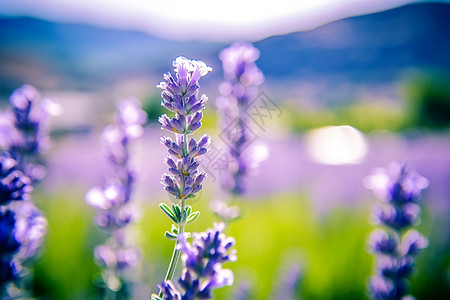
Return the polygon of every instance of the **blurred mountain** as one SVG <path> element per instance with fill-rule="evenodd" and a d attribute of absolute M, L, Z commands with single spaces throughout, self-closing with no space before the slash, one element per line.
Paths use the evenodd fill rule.
<path fill-rule="evenodd" d="M 387 82 L 399 79 L 407 70 L 450 70 L 450 4 L 427 3 L 409 5 L 387 11 L 336 21 L 309 31 L 271 37 L 255 43 L 262 53 L 258 64 L 265 74 L 268 81 L 281 82 L 310 82 L 320 78 L 326 78 L 332 83 L 334 78 L 339 81 L 369 84 Z M 105 89 L 128 76 L 154 76 L 159 78 L 173 58 L 179 55 L 206 60 L 216 71 L 209 77 L 220 81 L 221 75 L 220 62 L 217 57 L 218 51 L 228 45 L 201 41 L 179 42 L 153 37 L 141 32 L 112 30 L 76 24 L 63 24 L 25 17 L 10 18 L 1 17 L 0 25 L 0 96 L 6 96 L 15 88 L 24 83 L 30 83 L 44 89 L 65 89 L 92 90 Z"/>
<path fill-rule="evenodd" d="M 18 18 L 0 18 L 0 82 L 0 93 L 27 82 L 48 88 L 65 89 L 94 90 L 111 85 L 118 80 L 130 75 L 136 75 L 161 74 L 167 71 L 167 67 L 174 58 L 181 54 L 188 56 L 205 57 L 215 56 L 218 46 L 208 43 L 187 42 L 182 43 L 165 40 L 150 36 L 144 33 L 133 31 L 118 31 L 77 24 L 67 24 L 55 23 L 27 17 Z"/>
<path fill-rule="evenodd" d="M 420 4 L 410 5 L 378 13 L 339 20 L 307 32 L 299 32 L 281 36 L 271 37 L 256 44 L 263 54 L 259 66 L 270 76 L 294 76 L 305 77 L 313 75 L 321 75 L 346 74 L 353 80 L 390 80 L 394 78 L 399 70 L 407 68 L 450 68 L 450 4 Z"/>

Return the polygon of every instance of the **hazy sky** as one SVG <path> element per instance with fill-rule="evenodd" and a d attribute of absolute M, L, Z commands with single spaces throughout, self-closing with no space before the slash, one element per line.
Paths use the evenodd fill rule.
<path fill-rule="evenodd" d="M 227 42 L 240 39 L 255 41 L 273 35 L 310 29 L 337 19 L 379 11 L 415 2 L 432 2 L 413 0 L 277 0 L 273 1 L 237 0 L 218 1 L 214 0 L 162 0 L 158 1 L 150 0 L 1 0 L 0 4 L 0 14 L 16 16 L 20 15 L 31 16 L 58 22 L 81 23 L 110 28 L 138 30 L 169 39 L 182 40 L 202 39 Z M 450 0 L 444 0 L 439 2 L 450 2 Z"/>

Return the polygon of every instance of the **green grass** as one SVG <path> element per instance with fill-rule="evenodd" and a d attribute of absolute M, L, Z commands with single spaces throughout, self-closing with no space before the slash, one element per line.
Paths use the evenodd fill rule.
<path fill-rule="evenodd" d="M 239 202 L 245 216 L 232 224 L 229 233 L 237 240 L 238 262 L 223 265 L 235 272 L 235 286 L 216 290 L 216 299 L 233 299 L 232 294 L 240 282 L 251 281 L 255 299 L 267 299 L 273 287 L 280 279 L 280 265 L 286 264 L 286 257 L 298 256 L 294 259 L 301 261 L 303 266 L 303 279 L 298 292 L 302 299 L 320 300 L 335 299 L 367 299 L 365 289 L 367 278 L 372 272 L 373 259 L 366 249 L 367 236 L 373 227 L 368 223 L 369 206 L 341 207 L 319 216 L 313 208 L 307 195 L 303 193 L 293 193 Z M 42 256 L 35 266 L 34 281 L 36 291 L 42 299 L 100 299 L 100 291 L 93 283 L 99 271 L 93 262 L 93 249 L 96 244 L 104 241 L 104 235 L 93 224 L 93 209 L 85 205 L 83 195 L 68 192 L 58 195 L 39 195 L 40 203 L 49 221 L 49 229 Z M 156 286 L 164 277 L 175 243 L 164 238 L 163 233 L 171 227 L 170 221 L 158 208 L 158 202 L 146 202 L 143 206 L 143 217 L 136 227 L 143 252 L 144 261 L 141 268 L 146 293 L 157 292 Z M 435 294 L 435 289 L 439 288 L 440 295 L 448 295 L 449 246 L 447 240 L 442 240 L 442 232 L 445 228 L 446 220 L 436 219 L 427 211 L 420 230 L 430 236 L 430 246 L 418 260 L 419 273 L 413 280 L 413 291 L 418 298 L 426 299 Z M 201 231 L 211 226 L 215 220 L 208 207 L 209 196 L 206 190 L 198 202 L 194 204 L 194 209 L 202 211 L 198 222 L 187 226 L 187 231 Z"/>
<path fill-rule="evenodd" d="M 302 132 L 324 126 L 349 125 L 354 127 L 364 132 L 370 132 L 376 130 L 381 130 L 398 131 L 404 129 L 408 126 L 410 121 L 406 112 L 397 107 L 393 107 L 389 105 L 378 103 L 357 103 L 337 108 L 325 108 L 313 110 L 303 110 L 288 103 L 282 108 L 287 114 L 283 119 L 286 125 L 296 132 Z"/>

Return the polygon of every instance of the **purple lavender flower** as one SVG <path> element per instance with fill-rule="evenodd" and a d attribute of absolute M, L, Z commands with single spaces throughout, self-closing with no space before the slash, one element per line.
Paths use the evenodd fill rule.
<path fill-rule="evenodd" d="M 15 215 L 13 211 L 9 210 L 4 212 L 0 211 L 0 293 L 4 284 L 9 282 L 19 277 L 17 268 L 13 258 L 14 254 L 19 250 L 20 244 L 16 239 L 13 233 L 15 226 Z"/>
<path fill-rule="evenodd" d="M 14 229 L 10 231 L 2 226 L 2 234 L 10 234 L 9 239 L 17 242 L 18 246 L 14 253 L 1 253 L 2 282 L 6 283 L 22 276 L 28 272 L 21 272 L 24 264 L 36 255 L 43 242 L 43 238 L 46 233 L 47 221 L 40 210 L 30 201 L 30 193 L 33 189 L 33 185 L 44 176 L 45 170 L 43 166 L 35 163 L 41 153 L 48 145 L 48 135 L 44 125 L 46 117 L 51 113 L 45 106 L 51 106 L 52 101 L 48 99 L 41 99 L 35 87 L 25 85 L 15 90 L 10 97 L 10 103 L 13 111 L 4 113 L 6 117 L 0 132 L 2 141 L 1 145 L 4 151 L 0 156 L 0 194 L 1 198 L 0 205 L 9 207 L 2 209 L 2 218 L 13 219 L 9 223 Z M 58 105 L 54 104 L 53 108 Z"/>
<path fill-rule="evenodd" d="M 157 300 L 182 300 L 181 295 L 174 285 L 170 280 L 169 280 L 162 282 L 159 286 L 163 293 L 163 297 L 162 298 L 158 298 L 157 299 L 155 295 L 152 296 L 152 300 L 156 299 Z"/>
<path fill-rule="evenodd" d="M 249 103 L 256 95 L 259 87 L 265 79 L 260 69 L 256 65 L 255 61 L 259 58 L 259 50 L 254 47 L 249 43 L 235 43 L 220 52 L 219 57 L 223 61 L 224 76 L 226 81 L 221 84 L 220 89 L 222 96 L 217 101 L 221 118 L 221 124 L 222 128 L 225 133 L 226 143 L 229 157 L 236 162 L 235 166 L 229 167 L 228 174 L 222 177 L 222 184 L 223 188 L 233 194 L 240 195 L 244 193 L 246 189 L 245 179 L 249 174 L 254 164 L 253 157 L 245 155 L 244 151 L 250 147 L 251 134 L 248 129 L 249 119 L 248 115 L 244 111 Z M 232 123 L 235 127 L 232 131 L 233 134 L 228 134 Z"/>
<path fill-rule="evenodd" d="M 239 105 L 244 106 L 248 104 L 256 94 L 259 86 L 264 81 L 264 77 L 261 71 L 255 63 L 258 59 L 260 55 L 259 50 L 249 43 L 242 42 L 244 43 L 235 43 L 220 52 L 219 57 L 223 63 L 224 75 L 226 82 L 222 83 L 221 90 L 224 96 L 233 95 Z"/>
<path fill-rule="evenodd" d="M 370 189 L 382 200 L 384 204 L 378 204 L 373 207 L 374 218 L 377 224 L 383 225 L 387 229 L 376 229 L 370 236 L 370 246 L 377 258 L 376 267 L 376 275 L 369 280 L 369 292 L 372 299 L 387 300 L 398 300 L 408 298 L 408 280 L 414 268 L 414 256 L 428 246 L 428 241 L 415 230 L 409 229 L 405 234 L 405 230 L 416 224 L 420 210 L 418 203 L 421 191 L 428 186 L 428 180 L 417 173 L 399 164 L 392 164 L 388 170 L 376 169 L 373 174 L 365 179 L 365 185 Z"/>
<path fill-rule="evenodd" d="M 10 101 L 15 118 L 14 126 L 18 129 L 16 140 L 11 144 L 11 153 L 35 153 L 40 151 L 41 146 L 41 116 L 36 114 L 36 110 L 32 110 L 35 104 L 40 97 L 39 94 L 35 88 L 29 85 L 25 85 L 20 88 L 15 90 L 10 97 Z"/>
<path fill-rule="evenodd" d="M 30 201 L 23 201 L 21 202 L 15 203 L 14 207 L 16 216 L 15 235 L 16 239 L 21 243 L 21 247 L 16 257 L 17 257 L 19 261 L 24 262 L 34 257 L 41 246 L 45 235 L 47 231 L 47 220 L 39 209 Z"/>
<path fill-rule="evenodd" d="M 37 209 L 31 201 L 21 201 L 14 204 L 14 210 L 7 208 L 5 212 L 0 211 L 0 283 L 1 289 L 7 283 L 19 278 L 24 275 L 21 274 L 22 266 L 30 259 L 35 256 L 42 244 L 43 238 L 46 234 L 47 222 L 46 218 L 42 216 L 42 212 Z"/>
<path fill-rule="evenodd" d="M 203 61 L 190 60 L 180 56 L 173 63 L 175 70 L 175 78 L 169 73 L 164 74 L 165 82 L 162 82 L 157 86 L 163 90 L 161 94 L 162 98 L 161 105 L 170 111 L 176 113 L 174 117 L 170 118 L 165 114 L 161 116 L 159 120 L 162 129 L 166 130 L 175 134 L 175 140 L 165 137 L 161 139 L 161 143 L 167 147 L 170 156 L 166 158 L 170 174 L 164 174 L 162 178 L 162 183 L 167 191 L 177 199 L 193 198 L 202 188 L 202 182 L 206 177 L 206 173 L 198 171 L 199 162 L 197 157 L 207 153 L 207 147 L 210 141 L 207 135 L 202 136 L 198 141 L 192 138 L 188 139 L 188 135 L 193 133 L 201 127 L 201 120 L 203 116 L 202 110 L 205 108 L 204 104 L 207 100 L 205 94 L 198 98 L 199 79 L 212 70 Z"/>
<path fill-rule="evenodd" d="M 162 99 L 161 104 L 175 115 L 171 118 L 164 114 L 159 119 L 162 129 L 174 134 L 174 140 L 168 137 L 161 138 L 161 142 L 168 150 L 169 155 L 165 161 L 169 167 L 169 174 L 163 174 L 161 181 L 165 189 L 173 199 L 174 204 L 170 207 L 162 202 L 159 206 L 174 224 L 171 230 L 165 232 L 165 237 L 176 241 L 175 249 L 164 281 L 171 281 L 179 258 L 180 252 L 178 246 L 180 237 L 190 236 L 184 230 L 186 224 L 194 222 L 199 216 L 199 211 L 193 212 L 191 206 L 186 205 L 186 201 L 195 197 L 202 188 L 202 184 L 206 176 L 206 172 L 199 172 L 198 168 L 200 164 L 198 157 L 205 154 L 210 141 L 209 136 L 204 135 L 198 140 L 188 137 L 200 128 L 203 115 L 202 111 L 205 107 L 204 103 L 208 100 L 204 94 L 199 99 L 199 81 L 201 77 L 207 75 L 212 69 L 202 61 L 190 60 L 180 56 L 173 62 L 175 77 L 169 72 L 163 75 L 165 81 L 156 86 L 163 90 L 161 94 Z M 162 297 L 163 290 L 170 288 L 170 285 L 160 287 L 159 297 Z M 179 206 L 177 202 L 182 202 Z M 159 296 L 153 295 L 154 298 Z"/>
<path fill-rule="evenodd" d="M 8 119 L 11 124 L 6 132 L 2 131 L 3 137 L 6 141 L 6 149 L 18 163 L 20 169 L 33 181 L 39 180 L 45 175 L 45 169 L 39 164 L 35 164 L 39 155 L 48 148 L 50 143 L 46 123 L 48 116 L 61 114 L 62 108 L 53 100 L 49 98 L 41 98 L 37 90 L 33 86 L 25 85 L 20 88 L 15 90 L 10 97 L 10 102 L 12 109 L 12 116 Z"/>
<path fill-rule="evenodd" d="M 371 175 L 365 181 L 366 187 L 372 190 L 377 197 L 386 202 L 401 205 L 408 203 L 415 203 L 419 201 L 421 192 L 423 189 L 427 188 L 429 184 L 428 180 L 416 172 L 412 171 L 408 172 L 405 166 L 394 162 L 388 169 L 376 168 Z"/>
<path fill-rule="evenodd" d="M 17 164 L 16 160 L 11 157 L 8 153 L 3 153 L 0 157 L 0 205 L 5 205 L 12 201 L 29 200 L 30 197 L 29 194 L 32 190 L 31 182 L 29 178 L 23 174 L 23 172 L 17 169 Z"/>
<path fill-rule="evenodd" d="M 132 188 L 135 178 L 134 172 L 130 169 L 129 142 L 133 139 L 139 137 L 143 131 L 142 125 L 146 120 L 146 113 L 142 111 L 140 102 L 134 98 L 129 98 L 121 101 L 118 106 L 118 112 L 116 116 L 116 124 L 108 126 L 104 129 L 102 136 L 105 147 L 112 171 L 103 188 L 93 187 L 86 193 L 86 202 L 98 210 L 96 221 L 98 226 L 108 231 L 110 235 L 109 239 L 103 244 L 96 247 L 94 251 L 96 261 L 103 269 L 103 280 L 108 291 L 116 292 L 121 289 L 124 279 L 122 274 L 125 269 L 137 265 L 140 259 L 140 251 L 127 239 L 126 227 L 140 216 L 136 207 L 130 203 Z"/>
<path fill-rule="evenodd" d="M 222 223 L 220 224 L 215 224 L 214 229 L 209 229 L 205 232 L 193 234 L 193 240 L 192 244 L 187 243 L 184 237 L 180 237 L 180 247 L 183 253 L 182 259 L 185 267 L 178 282 L 184 293 L 179 292 L 170 281 L 165 281 L 160 286 L 164 296 L 159 299 L 179 299 L 183 300 L 206 299 L 213 299 L 212 290 L 233 284 L 234 278 L 232 271 L 227 269 L 222 269 L 222 264 L 227 262 L 236 260 L 236 250 L 232 249 L 235 244 L 235 240 L 230 237 L 227 238 L 222 232 L 226 226 Z"/>

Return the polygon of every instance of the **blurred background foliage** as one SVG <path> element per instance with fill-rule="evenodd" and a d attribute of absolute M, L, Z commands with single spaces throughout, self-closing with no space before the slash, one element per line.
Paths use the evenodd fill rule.
<path fill-rule="evenodd" d="M 320 216 L 311 207 L 307 194 L 303 190 L 297 193 L 281 194 L 252 201 L 241 202 L 245 215 L 232 225 L 228 233 L 237 239 L 238 261 L 224 266 L 235 271 L 236 281 L 234 286 L 216 290 L 217 299 L 231 299 L 239 285 L 249 282 L 255 299 L 266 299 L 280 279 L 278 269 L 289 254 L 302 262 L 302 279 L 296 294 L 303 299 L 364 299 L 366 295 L 366 281 L 372 269 L 373 259 L 367 251 L 367 236 L 373 228 L 368 222 L 371 200 L 352 207 L 340 207 Z M 49 220 L 49 231 L 44 247 L 42 256 L 34 268 L 34 292 L 42 299 L 100 299 L 100 288 L 94 285 L 100 271 L 93 262 L 93 249 L 97 241 L 102 239 L 102 231 L 92 226 L 93 210 L 75 197 L 83 196 L 75 190 L 49 196 L 41 194 L 37 197 Z M 418 259 L 417 264 L 418 271 L 411 281 L 412 291 L 420 299 L 445 299 L 448 295 L 448 265 L 450 257 L 447 237 L 442 237 L 442 224 L 435 220 L 430 210 L 425 210 L 419 230 L 429 237 L 430 245 Z M 160 280 L 170 259 L 173 243 L 163 237 L 162 233 L 170 227 L 170 223 L 157 206 L 148 204 L 143 206 L 143 218 L 136 227 L 145 260 L 139 271 L 146 286 L 137 287 L 138 299 L 144 299 Z M 187 227 L 189 231 L 197 232 L 209 227 L 216 221 L 208 206 L 209 194 L 205 192 L 195 206 L 201 213 L 201 219 Z"/>
<path fill-rule="evenodd" d="M 450 74 L 446 73 L 434 74 L 427 76 L 423 75 L 412 80 L 408 85 L 408 89 L 406 99 L 408 101 L 406 111 L 410 116 L 409 126 L 412 126 L 439 130 L 446 129 L 450 126 Z"/>

